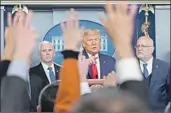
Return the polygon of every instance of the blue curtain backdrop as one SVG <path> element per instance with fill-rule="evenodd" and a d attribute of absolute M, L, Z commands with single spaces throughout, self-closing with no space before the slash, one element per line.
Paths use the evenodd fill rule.
<path fill-rule="evenodd" d="M 143 11 L 140 13 L 138 13 L 138 10 L 137 12 L 134 23 L 135 26 L 133 38 L 133 43 L 132 41 L 133 47 L 137 44 L 136 43 L 137 39 L 141 36 L 144 35 L 141 30 L 141 25 L 144 23 L 145 19 L 145 12 Z M 149 12 L 149 17 L 148 19 L 150 23 L 149 30 L 149 34 L 151 38 L 152 38 L 154 42 L 154 47 L 155 45 L 155 8 L 154 10 L 154 14 L 151 12 Z M 5 6 L 4 22 L 4 29 L 7 25 L 7 14 L 8 12 L 12 12 L 13 5 L 9 5 L 11 6 Z M 154 51 L 154 56 L 156 55 L 156 51 Z M 50 5 L 48 8 L 47 6 L 45 7 L 49 9 Z M 41 9 L 43 9 L 42 7 Z M 34 10 L 33 8 L 32 10 Z M 139 6 L 140 8 L 140 5 Z"/>

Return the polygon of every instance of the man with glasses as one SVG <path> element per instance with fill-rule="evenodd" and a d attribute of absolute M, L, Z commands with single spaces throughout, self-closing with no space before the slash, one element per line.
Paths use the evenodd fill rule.
<path fill-rule="evenodd" d="M 161 60 L 157 59 L 153 57 L 154 47 L 154 43 L 152 39 L 150 37 L 146 36 L 142 36 L 137 40 L 136 49 L 136 55 L 139 60 L 140 64 L 140 68 L 144 77 L 144 81 L 147 85 L 149 89 L 149 100 L 152 110 L 159 112 L 164 110 L 170 100 L 169 92 L 170 80 L 170 65 L 165 62 Z"/>

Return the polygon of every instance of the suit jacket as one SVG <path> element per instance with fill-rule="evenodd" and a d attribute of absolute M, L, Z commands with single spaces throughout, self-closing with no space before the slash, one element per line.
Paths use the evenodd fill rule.
<path fill-rule="evenodd" d="M 170 85 L 170 66 L 165 62 L 161 60 L 157 59 L 154 58 L 153 60 L 152 73 L 147 80 L 149 81 L 145 83 L 149 86 L 148 87 L 149 89 L 149 94 L 150 104 L 153 111 L 164 111 L 164 110 L 168 103 L 170 99 L 171 98 L 169 94 L 170 88 L 169 89 Z M 145 80 L 143 81 L 145 82 Z"/>
<path fill-rule="evenodd" d="M 100 68 L 100 74 L 101 78 L 100 76 L 101 80 L 103 77 L 104 76 L 113 71 L 115 71 L 115 65 L 116 61 L 113 57 L 103 54 L 99 53 Z M 88 79 L 92 79 L 91 74 L 91 69 L 89 66 L 88 76 L 87 77 Z M 83 50 L 83 54 L 86 58 L 90 58 L 89 57 L 85 50 Z"/>
<path fill-rule="evenodd" d="M 0 71 L 1 81 L 2 79 L 6 74 L 7 71 L 10 64 L 10 61 L 8 60 L 4 60 L 0 62 Z"/>
<path fill-rule="evenodd" d="M 36 108 L 38 104 L 38 101 L 39 95 L 42 89 L 48 84 L 49 84 L 49 81 L 45 72 L 41 63 L 40 64 L 36 66 L 31 68 L 29 73 L 30 77 L 31 93 L 31 106 L 30 111 L 32 112 L 36 112 Z M 54 64 L 56 74 L 55 72 L 55 75 L 57 80 L 59 79 L 59 75 L 60 67 Z"/>
<path fill-rule="evenodd" d="M 37 111 L 36 107 L 37 109 L 39 95 L 41 91 L 44 87 L 43 80 L 40 76 L 34 74 L 30 74 L 30 80 L 31 94 L 30 108 L 30 112 L 35 112 Z"/>
<path fill-rule="evenodd" d="M 25 81 L 22 79 L 18 77 L 12 76 L 4 77 L 3 81 L 2 79 L 1 94 L 1 110 L 3 113 L 8 112 L 23 112 L 21 113 L 25 112 L 29 112 L 30 105 L 29 96 L 28 94 L 26 81 Z"/>
<path fill-rule="evenodd" d="M 30 74 L 38 75 L 38 76 L 42 78 L 44 83 L 43 85 L 45 86 L 50 83 L 49 82 L 49 81 L 43 68 L 42 64 L 40 62 L 40 64 L 36 66 L 31 68 L 30 70 Z M 55 63 L 54 65 L 55 69 L 55 72 L 56 80 L 60 79 L 59 78 L 59 76 L 60 66 L 57 66 Z"/>

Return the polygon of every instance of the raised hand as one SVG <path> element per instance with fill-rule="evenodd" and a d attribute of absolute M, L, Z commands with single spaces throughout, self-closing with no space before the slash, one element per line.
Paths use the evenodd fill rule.
<path fill-rule="evenodd" d="M 101 18 L 103 24 L 109 34 L 111 38 L 112 39 L 117 51 L 117 55 L 119 55 L 119 57 L 132 56 L 132 50 L 131 45 L 133 35 L 134 23 L 134 17 L 136 12 L 137 6 L 135 5 L 130 5 L 130 6 L 127 4 L 119 4 L 113 5 L 109 2 L 108 2 L 105 9 L 106 9 L 107 14 Z M 129 11 L 128 9 L 129 7 Z"/>
<path fill-rule="evenodd" d="M 80 76 L 80 81 L 82 82 L 86 82 L 87 80 L 87 76 L 88 72 L 89 62 L 85 57 L 86 56 L 80 55 L 78 59 L 78 64 Z"/>
<path fill-rule="evenodd" d="M 67 17 L 66 22 L 67 23 L 61 23 L 61 27 L 63 34 L 64 44 L 64 48 L 67 50 L 78 50 L 78 47 L 82 40 L 83 28 L 80 28 L 79 24 L 78 15 L 77 17 L 77 12 L 73 9 L 71 9 Z"/>
<path fill-rule="evenodd" d="M 14 15 L 14 19 L 13 21 L 9 20 L 10 26 L 11 30 L 10 28 L 10 34 L 12 34 L 8 36 L 12 36 L 12 37 L 14 40 L 15 51 L 14 56 L 16 58 L 23 59 L 29 61 L 29 59 L 35 46 L 36 42 L 36 35 L 35 31 L 31 27 L 31 17 L 32 13 L 30 10 L 29 13 L 27 15 L 22 12 L 17 12 L 15 16 Z"/>

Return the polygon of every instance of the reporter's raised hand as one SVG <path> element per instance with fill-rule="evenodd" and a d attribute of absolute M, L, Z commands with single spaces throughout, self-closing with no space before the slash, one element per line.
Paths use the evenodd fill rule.
<path fill-rule="evenodd" d="M 88 72 L 89 62 L 86 58 L 85 56 L 81 55 L 80 55 L 78 59 L 78 64 L 80 76 L 80 82 L 87 82 L 87 76 Z"/>
<path fill-rule="evenodd" d="M 8 13 L 7 20 L 7 27 L 5 29 L 5 49 L 3 57 L 3 60 L 12 60 L 13 56 L 14 48 L 14 40 L 12 34 L 12 24 L 11 26 L 12 22 L 12 17 L 11 13 Z"/>
<path fill-rule="evenodd" d="M 12 35 L 15 40 L 15 51 L 14 56 L 15 54 L 14 58 L 17 59 L 21 59 L 29 61 L 29 59 L 35 46 L 36 42 L 36 34 L 34 30 L 31 26 L 31 19 L 32 13 L 30 10 L 29 12 L 26 16 L 23 12 L 19 12 L 15 15 L 14 20 L 12 24 Z"/>
<path fill-rule="evenodd" d="M 106 8 L 105 8 L 107 13 L 105 17 L 104 15 L 101 19 L 103 24 L 107 30 L 116 48 L 118 57 L 120 58 L 124 57 L 128 57 L 132 56 L 132 50 L 131 45 L 133 35 L 134 25 L 134 17 L 136 12 L 137 6 L 135 5 L 122 4 L 117 4 L 113 6 L 110 2 L 107 2 Z M 129 7 L 129 11 L 128 9 Z"/>
<path fill-rule="evenodd" d="M 78 18 L 77 13 L 74 9 L 70 9 L 70 11 L 68 15 L 65 23 L 61 23 L 61 28 L 63 33 L 64 45 L 65 50 L 74 50 L 74 51 L 78 50 L 78 46 L 81 42 L 82 40 L 83 28 L 80 28 L 79 26 L 79 22 Z"/>

